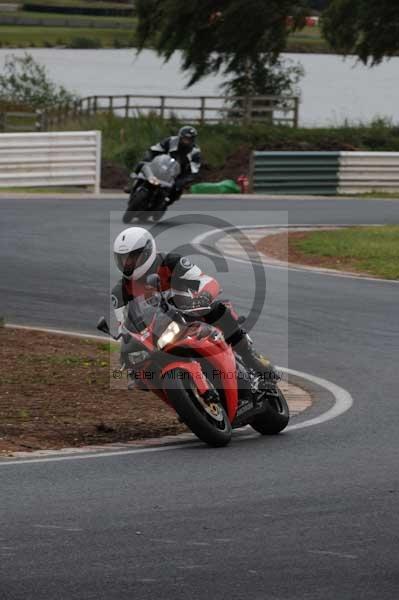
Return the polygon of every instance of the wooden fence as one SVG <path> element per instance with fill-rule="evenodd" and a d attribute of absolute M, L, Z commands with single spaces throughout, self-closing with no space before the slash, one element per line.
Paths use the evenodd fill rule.
<path fill-rule="evenodd" d="M 247 122 L 256 121 L 267 121 L 277 124 L 285 124 L 297 128 L 299 119 L 299 98 L 294 96 L 279 97 L 273 96 L 251 96 L 234 98 L 227 96 L 170 96 L 128 95 L 101 96 L 97 95 L 84 98 L 79 103 L 78 112 L 88 115 L 92 115 L 103 112 L 113 113 L 126 118 L 135 117 L 142 115 L 155 114 L 164 119 L 176 118 L 204 124 L 225 121 L 243 121 Z"/>
<path fill-rule="evenodd" d="M 132 118 L 144 115 L 154 114 L 165 120 L 174 118 L 202 124 L 206 123 L 229 122 L 249 122 L 260 121 L 297 127 L 299 118 L 299 97 L 287 97 L 263 96 L 235 98 L 220 96 L 161 96 L 139 95 L 98 95 L 83 98 L 76 103 L 70 106 L 61 107 L 54 111 L 42 114 L 42 131 L 62 124 L 69 119 L 91 116 L 102 113 L 110 113 L 127 118 Z"/>
<path fill-rule="evenodd" d="M 266 122 L 294 127 L 298 127 L 299 115 L 299 98 L 294 96 L 279 97 L 273 96 L 253 96 L 234 98 L 227 96 L 161 96 L 139 95 L 103 95 L 85 97 L 70 105 L 61 106 L 54 110 L 38 110 L 34 112 L 0 112 L 0 131 L 46 131 L 65 124 L 69 120 L 104 113 L 110 113 L 126 118 L 154 114 L 165 120 L 176 118 L 182 121 L 204 124 L 209 123 L 228 122 L 235 123 Z"/>

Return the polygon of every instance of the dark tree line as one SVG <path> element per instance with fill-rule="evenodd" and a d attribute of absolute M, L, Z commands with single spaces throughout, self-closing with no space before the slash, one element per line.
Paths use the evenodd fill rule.
<path fill-rule="evenodd" d="M 334 49 L 345 54 L 356 54 L 364 63 L 377 64 L 385 57 L 393 56 L 399 53 L 399 0 L 331 0 L 323 15 L 322 26 L 324 35 Z"/>
<path fill-rule="evenodd" d="M 329 2 L 329 0 L 309 0 L 309 5 L 311 9 L 321 12 L 326 8 Z"/>
<path fill-rule="evenodd" d="M 292 31 L 303 27 L 310 8 L 322 10 L 322 32 L 332 47 L 339 52 L 356 54 L 365 62 L 375 63 L 399 52 L 399 0 L 185 0 L 136 0 L 136 10 L 138 17 L 138 41 L 140 50 L 151 44 L 167 61 L 177 49 L 182 52 L 182 69 L 190 75 L 189 86 L 207 75 L 221 71 L 228 78 L 227 85 L 232 92 L 243 91 L 253 94 L 281 93 L 284 88 L 291 93 L 301 71 L 296 67 L 285 65 L 280 56 L 287 46 L 288 36 Z"/>

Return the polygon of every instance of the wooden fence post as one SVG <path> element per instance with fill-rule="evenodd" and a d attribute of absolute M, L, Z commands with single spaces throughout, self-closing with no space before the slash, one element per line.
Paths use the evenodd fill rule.
<path fill-rule="evenodd" d="M 113 96 L 109 96 L 109 102 L 108 111 L 109 113 L 113 113 Z"/>
<path fill-rule="evenodd" d="M 43 111 L 39 109 L 35 111 L 36 116 L 35 129 L 35 130 L 39 132 L 42 131 L 42 127 Z"/>
<path fill-rule="evenodd" d="M 201 97 L 200 100 L 201 100 L 200 113 L 200 122 L 202 126 L 205 122 L 205 113 L 206 99 L 205 97 Z"/>
<path fill-rule="evenodd" d="M 160 96 L 160 116 L 162 120 L 165 118 L 165 96 Z"/>
<path fill-rule="evenodd" d="M 245 101 L 244 116 L 243 120 L 247 123 L 251 122 L 252 116 L 252 112 L 253 100 L 251 96 L 246 96 Z"/>
<path fill-rule="evenodd" d="M 127 119 L 129 116 L 130 100 L 130 96 L 128 95 L 126 95 L 125 106 L 125 118 Z"/>
<path fill-rule="evenodd" d="M 73 119 L 76 119 L 78 115 L 78 107 L 79 103 L 78 101 L 74 101 L 72 107 L 72 115 Z"/>
<path fill-rule="evenodd" d="M 294 128 L 298 128 L 299 124 L 299 98 L 297 97 L 295 97 L 294 102 L 294 124 L 293 122 Z"/>

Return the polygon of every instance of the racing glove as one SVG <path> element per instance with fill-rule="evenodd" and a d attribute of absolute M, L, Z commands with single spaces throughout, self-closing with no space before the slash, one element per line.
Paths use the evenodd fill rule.
<path fill-rule="evenodd" d="M 184 312 L 194 313 L 198 311 L 199 314 L 204 314 L 211 309 L 211 307 L 213 300 L 211 294 L 204 292 L 193 298 L 189 298 L 185 296 L 176 296 L 173 298 L 173 302 L 177 309 Z"/>

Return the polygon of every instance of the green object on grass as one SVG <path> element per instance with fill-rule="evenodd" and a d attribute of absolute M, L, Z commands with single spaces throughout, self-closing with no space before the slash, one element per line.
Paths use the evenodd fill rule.
<path fill-rule="evenodd" d="M 228 179 L 218 182 L 210 182 L 200 183 L 192 185 L 190 189 L 192 194 L 223 194 L 240 193 L 240 188 L 233 180 Z"/>

